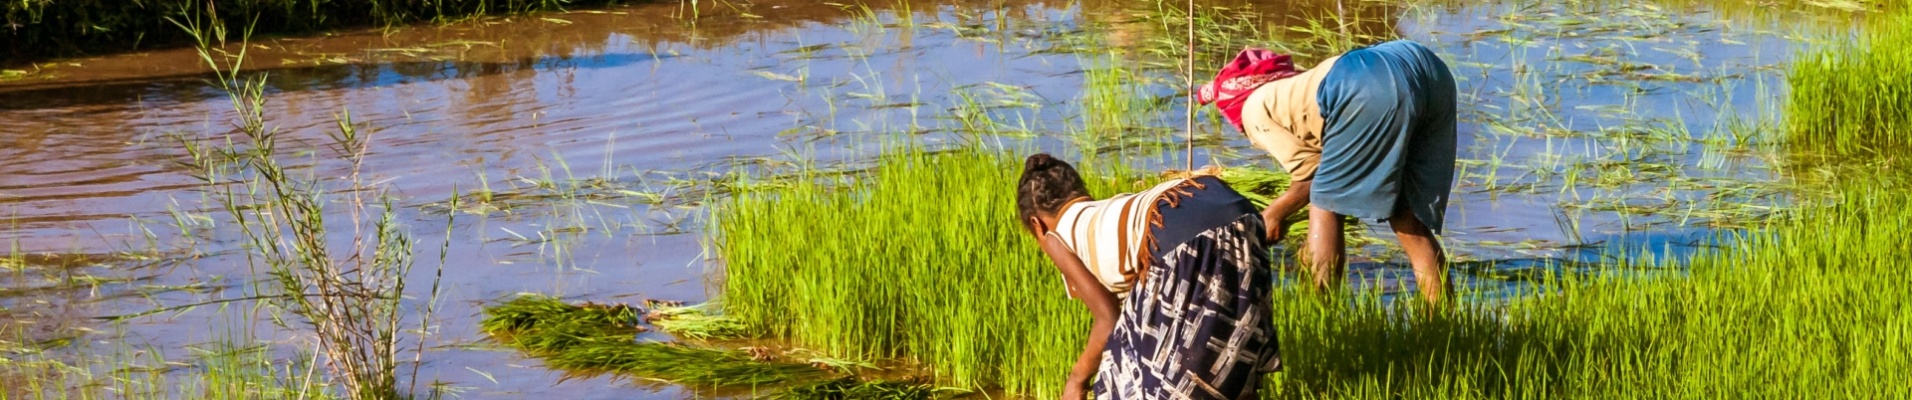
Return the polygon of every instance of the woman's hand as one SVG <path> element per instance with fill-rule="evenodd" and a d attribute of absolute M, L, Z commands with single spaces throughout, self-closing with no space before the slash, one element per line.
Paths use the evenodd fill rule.
<path fill-rule="evenodd" d="M 1273 200 L 1266 209 L 1262 211 L 1263 222 L 1267 230 L 1264 243 L 1269 246 L 1277 245 L 1284 237 L 1289 223 L 1288 219 L 1310 203 L 1311 181 L 1300 181 L 1294 183 L 1282 194 Z"/>
<path fill-rule="evenodd" d="M 1085 388 L 1085 385 L 1075 382 L 1069 382 L 1065 387 L 1061 396 L 1061 400 L 1084 400 L 1087 395 Z"/>
<path fill-rule="evenodd" d="M 1271 207 L 1263 211 L 1263 216 L 1265 232 L 1265 244 L 1271 246 L 1278 244 L 1284 239 L 1288 224 L 1288 221 L 1282 216 L 1272 215 L 1279 210 Z"/>

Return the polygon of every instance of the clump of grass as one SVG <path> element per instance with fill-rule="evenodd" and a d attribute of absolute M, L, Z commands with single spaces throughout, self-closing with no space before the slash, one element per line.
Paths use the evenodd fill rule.
<path fill-rule="evenodd" d="M 972 146 L 939 153 L 908 147 L 885 153 L 867 173 L 851 176 L 810 174 L 758 184 L 742 183 L 714 214 L 722 258 L 726 313 L 742 321 L 751 334 L 786 339 L 839 356 L 868 359 L 908 357 L 926 364 L 938 379 L 966 388 L 999 386 L 1011 393 L 1050 397 L 1080 350 L 1089 315 L 1065 294 L 1059 275 L 1015 218 L 1014 191 L 1022 160 L 1011 154 Z M 1158 182 L 1105 158 L 1094 158 L 1079 165 L 1092 192 L 1100 198 L 1119 192 L 1133 192 Z M 1243 168 L 1223 170 L 1223 178 L 1265 199 L 1286 187 L 1285 173 Z"/>
<path fill-rule="evenodd" d="M 339 398 L 308 372 L 313 368 L 311 357 L 299 357 L 289 360 L 276 357 L 267 345 L 250 338 L 217 339 L 212 342 L 187 347 L 191 357 L 168 356 L 154 348 L 120 348 L 105 354 L 91 354 L 84 350 L 73 352 L 10 345 L 8 340 L 17 332 L 0 328 L 0 396 L 0 400 L 25 399 L 41 400 L 114 398 L 131 400 L 188 398 L 213 400 L 302 399 L 321 400 Z"/>
<path fill-rule="evenodd" d="M 1787 77 L 1792 92 L 1786 108 L 1791 141 L 1795 148 L 1844 154 L 1889 154 L 1912 147 L 1912 113 L 1912 29 L 1912 8 L 1903 8 L 1888 19 L 1857 34 L 1842 29 L 1832 37 L 1833 43 L 1808 50 L 1794 61 Z"/>
<path fill-rule="evenodd" d="M 1264 208 L 1290 185 L 1291 177 L 1286 172 L 1252 167 L 1225 168 L 1218 176 L 1233 189 L 1247 198 L 1258 208 Z"/>
<path fill-rule="evenodd" d="M 1020 158 L 975 148 L 938 152 L 912 147 L 886 153 L 866 175 L 842 176 L 807 171 L 791 179 L 741 184 L 713 214 L 724 268 L 722 272 L 726 313 L 740 319 L 754 335 L 785 339 L 841 357 L 870 359 L 908 357 L 931 366 L 936 378 L 966 388 L 999 385 L 1011 392 L 1050 397 L 1080 350 L 1089 315 L 1066 296 L 1059 276 L 1015 219 L 1014 187 L 1021 168 Z M 1092 192 L 1099 196 L 1141 188 L 1140 176 L 1128 170 L 1081 164 Z"/>
<path fill-rule="evenodd" d="M 650 302 L 650 310 L 644 318 L 652 325 L 678 337 L 701 340 L 738 338 L 746 336 L 746 327 L 740 320 L 721 314 L 721 303 L 713 302 L 687 306 L 670 304 L 659 302 Z"/>
<path fill-rule="evenodd" d="M 1895 350 L 1911 344 L 1912 316 L 1900 311 L 1912 304 L 1912 296 L 1887 278 L 1903 268 L 1897 238 L 1912 232 L 1912 200 L 1901 194 L 1904 185 L 1846 184 L 1837 203 L 1808 207 L 1764 228 L 1725 240 L 1729 245 L 1686 260 L 1639 260 L 1649 273 L 1609 273 L 1590 276 L 1556 275 L 1547 280 L 1548 291 L 1513 298 L 1502 304 L 1482 304 L 1432 316 L 1391 312 L 1381 303 L 1361 300 L 1350 306 L 1319 301 L 1285 289 L 1275 301 L 1286 372 L 1275 383 L 1278 398 L 1613 398 L 1813 397 L 1898 398 L 1912 393 L 1892 372 L 1912 366 L 1912 357 Z"/>
<path fill-rule="evenodd" d="M 926 384 L 890 380 L 862 381 L 851 378 L 841 378 L 797 386 L 767 397 L 766 400 L 809 400 L 813 399 L 848 400 L 894 400 L 935 398 L 937 394 L 936 388 Z"/>
<path fill-rule="evenodd" d="M 1898 238 L 1912 233 L 1912 199 L 1894 193 L 1903 186 L 1848 187 L 1842 204 L 1810 208 L 1738 237 L 1692 260 L 1639 260 L 1569 267 L 1534 281 L 1545 290 L 1426 311 L 1413 299 L 1385 302 L 1377 292 L 1320 295 L 1298 287 L 1278 287 L 1273 302 L 1285 369 L 1268 381 L 1264 398 L 1706 398 L 1720 395 L 1890 397 L 1912 394 L 1888 374 L 1912 366 L 1912 357 L 1890 349 L 1905 348 L 1912 318 L 1903 312 L 1912 297 L 1887 278 L 1901 268 Z M 906 356 L 919 361 L 940 380 L 969 388 L 994 386 L 1016 395 L 1052 396 L 1079 347 L 1087 313 L 1063 295 L 1055 273 L 1011 217 L 1015 160 L 1007 156 L 974 149 L 932 154 L 909 149 L 884 155 L 869 175 L 744 188 L 714 213 L 722 247 L 727 307 L 756 334 L 774 336 L 839 354 L 867 357 Z M 1115 190 L 1112 182 L 1132 182 L 1119 173 L 1090 173 L 1099 195 Z"/>
<path fill-rule="evenodd" d="M 1121 59 L 1112 54 L 1093 61 L 1085 60 L 1084 64 L 1100 64 L 1084 70 L 1083 94 L 1080 100 L 1081 113 L 1084 130 L 1077 138 L 1079 148 L 1102 150 L 1111 143 L 1120 144 L 1123 138 L 1137 136 L 1136 132 L 1148 128 L 1146 119 L 1159 108 L 1147 92 L 1147 76 L 1120 65 Z"/>
<path fill-rule="evenodd" d="M 517 297 L 499 306 L 485 308 L 486 318 L 479 324 L 482 330 L 510 346 L 534 353 L 557 352 L 597 341 L 616 343 L 627 343 L 644 330 L 639 324 L 641 310 L 625 305 L 600 305 L 596 304 L 572 305 L 551 297 L 529 295 Z"/>
<path fill-rule="evenodd" d="M 526 295 L 486 309 L 480 328 L 496 340 L 544 360 L 547 365 L 573 376 L 591 376 L 613 374 L 694 386 L 755 388 L 831 378 L 831 372 L 808 365 L 757 360 L 747 351 L 714 348 L 675 343 L 638 341 L 634 336 L 644 330 L 638 322 L 643 313 L 627 305 L 571 305 L 553 297 Z"/>

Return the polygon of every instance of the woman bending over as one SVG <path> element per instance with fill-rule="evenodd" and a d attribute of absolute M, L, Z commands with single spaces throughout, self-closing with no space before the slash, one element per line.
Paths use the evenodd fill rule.
<path fill-rule="evenodd" d="M 1086 390 L 1093 390 L 1096 399 L 1254 399 L 1264 373 L 1280 368 L 1270 311 L 1271 279 L 1263 218 L 1256 207 L 1213 175 L 1170 180 L 1143 192 L 1096 200 L 1088 194 L 1084 181 L 1070 164 L 1043 153 L 1027 158 L 1017 193 L 1020 219 L 1061 272 L 1070 296 L 1084 302 L 1095 320 L 1085 349 L 1075 364 L 1063 392 L 1065 400 L 1082 400 Z"/>

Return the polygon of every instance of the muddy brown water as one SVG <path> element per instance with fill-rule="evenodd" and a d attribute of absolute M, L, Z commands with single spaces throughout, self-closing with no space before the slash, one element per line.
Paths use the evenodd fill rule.
<path fill-rule="evenodd" d="M 285 159 L 318 176 L 341 176 L 347 166 L 317 149 L 343 110 L 374 139 L 364 170 L 404 199 L 402 215 L 419 239 L 420 272 L 438 264 L 437 244 L 446 241 L 443 319 L 429 341 L 420 381 L 449 381 L 470 398 L 678 398 L 696 395 L 682 388 L 594 379 L 567 380 L 512 352 L 488 349 L 474 327 L 480 305 L 520 292 L 598 301 L 707 299 L 702 197 L 673 195 L 669 182 L 798 157 L 825 164 L 866 159 L 901 132 L 930 143 L 958 140 L 947 114 L 964 103 L 962 92 L 1000 103 L 989 114 L 1052 134 L 1076 126 L 1083 68 L 1103 55 L 1054 51 L 1073 39 L 1126 47 L 1167 36 L 1159 27 L 1119 22 L 1154 5 L 1041 2 L 901 2 L 857 7 L 775 0 L 708 9 L 687 20 L 682 6 L 660 4 L 255 41 L 248 49 L 252 73 L 267 73 L 269 122 L 290 136 Z M 1463 172 L 1447 228 L 1461 255 L 1473 260 L 1507 260 L 1515 269 L 1558 268 L 1531 260 L 1584 259 L 1619 247 L 1677 256 L 1706 243 L 1743 204 L 1782 205 L 1781 176 L 1771 168 L 1776 149 L 1705 143 L 1738 120 L 1770 115 L 1784 87 L 1777 70 L 1797 46 L 1783 26 L 1730 20 L 1704 9 L 1652 9 L 1644 14 L 1524 5 L 1383 8 L 1352 29 L 1391 31 L 1433 46 L 1449 59 L 1463 89 Z M 232 110 L 192 50 L 179 49 L 61 61 L 25 79 L 0 82 L 0 240 L 17 254 L 110 254 L 159 250 L 158 258 L 87 263 L 84 273 L 140 279 L 0 300 L 26 318 L 76 319 L 247 296 L 253 284 L 230 227 L 208 205 L 175 137 L 211 142 L 231 131 Z M 234 303 L 94 325 L 87 352 L 144 345 L 165 353 L 243 332 L 294 347 L 300 338 L 270 329 L 257 309 Z M 423 211 L 458 190 L 523 188 L 545 177 L 605 179 L 672 198 L 664 203 L 547 201 L 480 216 L 461 213 L 448 233 L 442 212 Z M 1355 268 L 1359 283 L 1395 292 L 1410 277 L 1383 250 Z M 1230 131 L 1222 143 L 1203 145 L 1197 160 L 1268 164 Z M 1259 5 L 1279 29 L 1331 11 L 1313 3 L 1304 9 Z M 1563 163 L 1608 172 L 1605 185 L 1563 183 Z M 1526 281 L 1463 274 L 1475 287 L 1523 289 Z M 22 288 L 44 280 L 17 273 L 0 283 Z M 1067 140 L 1036 134 L 1037 147 L 1062 148 Z M 1149 158 L 1155 166 L 1180 166 L 1180 154 Z"/>

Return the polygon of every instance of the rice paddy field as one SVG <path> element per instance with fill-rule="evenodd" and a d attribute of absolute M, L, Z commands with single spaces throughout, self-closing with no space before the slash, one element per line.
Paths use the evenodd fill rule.
<path fill-rule="evenodd" d="M 1263 387 L 1262 398 L 1912 398 L 1903 376 L 1912 321 L 1902 273 L 1912 213 L 1903 158 L 1912 107 L 1912 8 L 1881 0 L 1354 0 L 1157 2 L 956 0 L 843 3 L 766 0 L 629 3 L 448 2 L 450 12 L 343 2 L 259 14 L 279 23 L 248 37 L 232 9 L 70 38 L 120 44 L 128 34 L 174 45 L 9 49 L 8 54 L 98 54 L 79 58 L 23 58 L 0 67 L 0 328 L 0 399 L 209 398 L 749 398 L 812 399 L 1056 398 L 1090 320 L 1013 217 L 1013 186 L 1023 156 L 1041 150 L 1079 163 L 1097 196 L 1140 189 L 1190 166 L 1221 166 L 1224 179 L 1262 202 L 1288 185 L 1285 175 L 1210 109 L 1186 115 L 1184 58 L 1193 48 L 1198 83 L 1243 45 L 1292 52 L 1303 66 L 1364 44 L 1405 37 L 1433 48 L 1453 69 L 1460 91 L 1460 164 L 1444 240 L 1460 300 L 1446 309 L 1419 304 L 1407 262 L 1386 228 L 1355 226 L 1346 290 L 1324 297 L 1299 285 L 1292 242 L 1277 245 L 1275 313 L 1284 365 Z M 72 27 L 20 24 L 20 8 L 86 10 L 54 0 L 7 4 L 10 40 Z"/>

